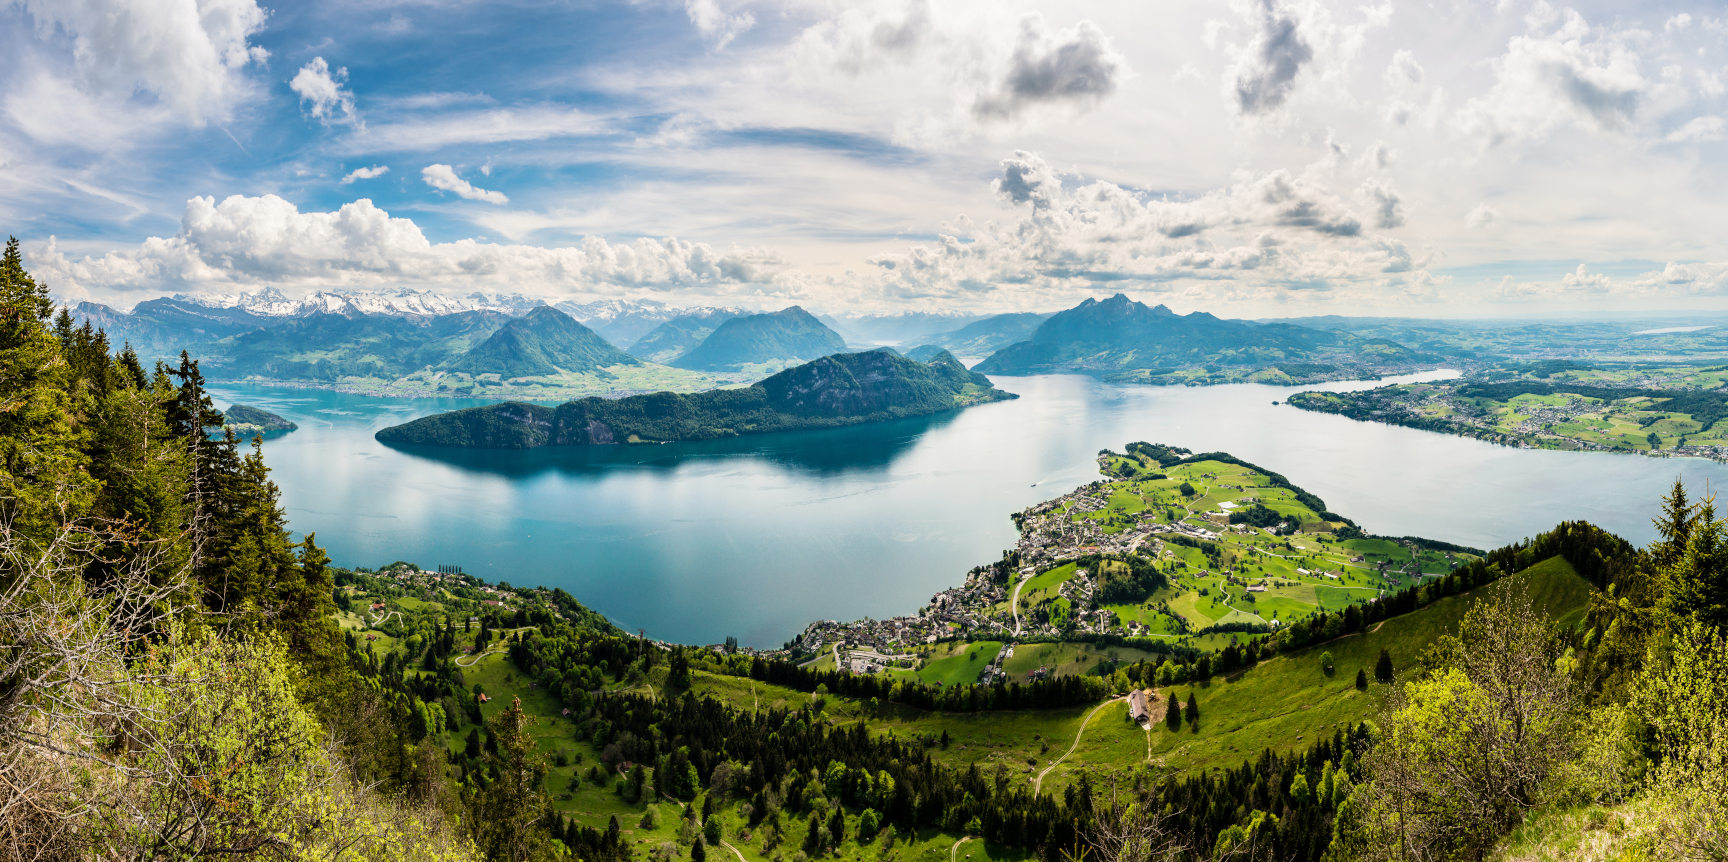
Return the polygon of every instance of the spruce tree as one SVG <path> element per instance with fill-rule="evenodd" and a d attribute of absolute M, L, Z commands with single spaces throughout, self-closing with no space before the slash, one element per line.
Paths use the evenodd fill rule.
<path fill-rule="evenodd" d="M 1359 669 L 1355 681 L 1355 685 L 1358 690 L 1366 690 L 1368 686 L 1368 682 L 1365 670 Z"/>
<path fill-rule="evenodd" d="M 1173 692 L 1167 699 L 1166 723 L 1169 730 L 1175 731 L 1180 729 L 1183 718 L 1182 705 Z"/>
<path fill-rule="evenodd" d="M 1393 681 L 1394 675 L 1394 668 L 1389 653 L 1385 648 L 1381 648 L 1375 666 L 1375 679 L 1381 683 L 1389 683 Z"/>
<path fill-rule="evenodd" d="M 1199 718 L 1199 711 L 1195 695 L 1191 690 L 1186 703 L 1185 716 L 1191 729 L 1197 731 L 1197 725 Z"/>

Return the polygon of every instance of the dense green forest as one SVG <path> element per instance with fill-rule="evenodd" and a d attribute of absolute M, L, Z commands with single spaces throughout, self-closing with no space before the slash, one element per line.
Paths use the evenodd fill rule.
<path fill-rule="evenodd" d="M 1037 683 L 942 686 L 805 668 L 744 650 L 666 645 L 627 635 L 564 593 L 439 577 L 436 604 L 408 595 L 417 570 L 371 573 L 334 568 L 311 535 L 294 541 L 259 448 L 224 431 L 192 357 L 150 368 L 94 328 L 76 325 L 25 272 L 13 241 L 0 269 L 0 859 L 545 859 L 784 862 L 972 856 L 1009 860 L 1725 859 L 1728 841 L 1728 524 L 1677 485 L 1664 503 L 1657 542 L 1642 550 L 1587 524 L 1570 523 L 1365 606 L 1316 615 L 1275 632 L 1250 632 L 1218 653 L 1172 652 L 1096 674 L 1057 676 Z M 1268 658 L 1337 649 L 1409 614 L 1461 595 L 1471 600 L 1460 625 L 1416 656 L 1387 657 L 1355 675 L 1356 687 L 1386 686 L 1391 695 L 1373 720 L 1244 753 L 1239 766 L 1180 773 L 1151 762 L 1054 786 L 975 763 L 948 726 L 981 733 L 1060 708 L 1091 709 L 1148 690 L 1157 710 L 1145 733 L 1187 734 L 1226 715 L 1202 714 L 1196 692 L 1233 683 Z M 1586 611 L 1557 619 L 1539 611 L 1514 575 L 1559 560 L 1593 588 Z M 356 598 L 387 593 L 414 616 L 372 619 L 387 635 L 363 634 L 348 622 L 377 607 Z M 1157 571 L 1128 568 L 1105 587 L 1137 595 L 1156 586 Z M 493 699 L 505 682 L 525 693 Z"/>

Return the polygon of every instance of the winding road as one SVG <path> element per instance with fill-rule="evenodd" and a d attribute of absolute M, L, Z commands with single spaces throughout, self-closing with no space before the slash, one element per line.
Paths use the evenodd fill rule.
<path fill-rule="evenodd" d="M 1075 738 L 1069 749 L 1063 755 L 1052 762 L 1034 778 L 1034 791 L 1035 795 L 1041 791 L 1041 782 L 1047 774 L 1073 754 L 1082 738 L 1085 728 L 1100 711 L 1112 704 L 1127 700 L 1127 695 L 1110 699 L 1093 708 L 1085 717 L 1077 730 Z"/>

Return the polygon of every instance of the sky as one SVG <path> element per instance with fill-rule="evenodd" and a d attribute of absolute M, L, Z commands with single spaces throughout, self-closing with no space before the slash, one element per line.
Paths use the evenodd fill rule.
<path fill-rule="evenodd" d="M 1383 313 L 1433 317 L 1728 308 L 1728 9 L 1705 3 L 1404 2 L 1285 0 L 1131 2 L 650 0 L 575 3 L 441 0 L 12 0 L 0 8 L 0 230 L 22 240 L 28 267 L 61 298 L 129 306 L 155 295 L 402 288 L 557 299 L 645 298 L 676 305 L 803 306 L 832 313 L 1049 311 L 1109 293 L 1237 317 Z"/>

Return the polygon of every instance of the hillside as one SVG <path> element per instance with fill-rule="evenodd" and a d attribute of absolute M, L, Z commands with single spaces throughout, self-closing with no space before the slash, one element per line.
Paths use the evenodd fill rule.
<path fill-rule="evenodd" d="M 844 350 L 847 346 L 843 338 L 800 307 L 792 306 L 777 312 L 742 316 L 721 322 L 710 334 L 670 363 L 679 368 L 714 371 L 740 368 L 746 365 L 803 362 Z"/>
<path fill-rule="evenodd" d="M 1089 299 L 1040 323 L 1028 339 L 997 351 L 975 367 L 986 374 L 1084 373 L 1122 382 L 1284 382 L 1352 377 L 1414 365 L 1419 357 L 1395 343 L 1279 323 L 1263 324 L 1221 319 L 1201 311 L 1179 316 L 1165 306 L 1150 307 L 1119 294 L 1105 300 Z"/>
<path fill-rule="evenodd" d="M 447 370 L 475 375 L 495 374 L 504 379 L 544 376 L 566 373 L 586 373 L 621 365 L 638 365 L 640 360 L 621 351 L 569 316 L 549 306 L 538 306 L 522 316 L 510 320 L 484 340 L 444 365 Z"/>
<path fill-rule="evenodd" d="M 630 354 L 644 360 L 663 364 L 673 361 L 699 344 L 725 321 L 741 316 L 742 312 L 734 309 L 714 308 L 693 310 L 660 324 L 629 346 L 627 350 Z"/>
<path fill-rule="evenodd" d="M 472 408 L 426 417 L 379 431 L 376 438 L 387 444 L 501 448 L 697 440 L 792 429 L 830 427 L 928 414 L 1014 397 L 967 370 L 946 353 L 927 363 L 912 362 L 889 349 L 825 357 L 782 372 L 752 386 L 683 395 L 667 392 L 616 399 L 587 398 L 550 408 L 523 403 Z"/>

